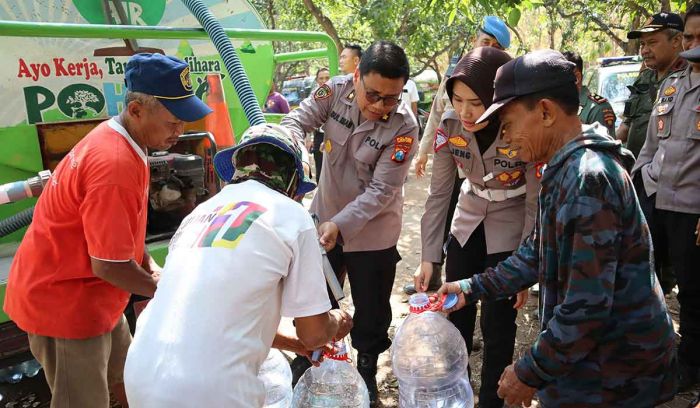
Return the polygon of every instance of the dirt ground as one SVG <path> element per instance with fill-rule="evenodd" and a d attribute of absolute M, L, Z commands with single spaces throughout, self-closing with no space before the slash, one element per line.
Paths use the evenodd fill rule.
<path fill-rule="evenodd" d="M 398 248 L 403 259 L 399 262 L 391 299 L 393 316 L 390 332 L 391 338 L 408 313 L 407 297 L 402 290 L 403 285 L 412 280 L 413 273 L 420 261 L 420 222 L 429 182 L 427 178 L 419 179 L 411 172 L 405 187 L 405 197 L 403 228 Z M 0 407 L 10 408 L 49 407 L 49 393 L 41 375 L 33 379 L 24 380 L 18 384 L 0 384 Z M 531 295 L 528 303 L 519 313 L 515 356 L 515 360 L 530 346 L 537 335 L 539 322 L 535 317 L 537 306 L 537 298 Z M 378 377 L 381 403 L 385 407 L 397 407 L 398 389 L 397 382 L 391 371 L 390 350 L 380 355 Z M 480 384 L 480 372 L 482 357 L 480 350 L 472 353 L 470 360 L 473 376 L 471 385 L 477 391 Z M 686 408 L 692 399 L 692 393 L 679 394 L 673 401 L 660 406 L 666 408 Z M 666 298 L 676 325 L 678 321 L 678 305 L 674 294 Z M 352 305 L 348 285 L 345 290 L 348 297 L 340 303 L 346 308 L 352 311 Z M 290 322 L 286 321 L 282 323 L 286 330 L 292 330 Z M 476 337 L 480 340 L 481 334 L 477 327 Z"/>

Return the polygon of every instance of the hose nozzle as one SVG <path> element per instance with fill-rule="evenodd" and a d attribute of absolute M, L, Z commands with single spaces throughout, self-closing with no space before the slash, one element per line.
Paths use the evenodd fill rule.
<path fill-rule="evenodd" d="M 44 170 L 39 172 L 37 176 L 28 179 L 23 181 L 18 181 L 0 185 L 0 204 L 3 204 L 15 202 L 28 198 L 37 197 L 41 194 L 51 175 L 50 170 Z"/>

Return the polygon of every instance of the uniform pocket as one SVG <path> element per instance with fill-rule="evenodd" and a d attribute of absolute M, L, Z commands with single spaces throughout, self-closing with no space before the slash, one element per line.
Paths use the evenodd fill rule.
<path fill-rule="evenodd" d="M 668 138 L 670 134 L 672 122 L 672 114 L 675 103 L 661 102 L 655 105 L 652 110 L 650 121 L 653 121 L 653 126 L 656 126 L 657 133 L 657 137 L 663 139 Z"/>
<path fill-rule="evenodd" d="M 362 143 L 354 154 L 356 168 L 358 176 L 363 182 L 367 183 L 371 180 L 377 162 L 382 150 L 376 148 L 364 143 Z"/>
<path fill-rule="evenodd" d="M 690 124 L 689 124 L 691 130 L 687 133 L 689 138 L 695 140 L 700 141 L 700 106 L 696 106 L 698 107 L 691 108 L 690 118 L 692 118 Z"/>

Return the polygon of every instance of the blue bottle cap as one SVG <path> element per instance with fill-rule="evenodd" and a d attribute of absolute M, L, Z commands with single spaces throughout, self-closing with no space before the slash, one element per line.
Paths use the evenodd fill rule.
<path fill-rule="evenodd" d="M 443 306 L 443 310 L 445 310 L 449 309 L 453 307 L 457 304 L 458 300 L 458 295 L 453 293 L 447 295 L 444 301 Z"/>

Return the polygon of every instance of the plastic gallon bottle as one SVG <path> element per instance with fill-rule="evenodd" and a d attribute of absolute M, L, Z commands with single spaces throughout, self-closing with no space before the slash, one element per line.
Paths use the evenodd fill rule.
<path fill-rule="evenodd" d="M 398 330 L 394 338 L 392 349 L 392 366 L 399 383 L 399 408 L 472 408 L 474 404 L 472 390 L 467 375 L 468 355 L 465 343 L 459 331 L 443 314 L 435 311 L 443 308 L 447 309 L 456 303 L 456 296 L 450 296 L 433 304 L 425 293 L 416 293 L 409 299 L 410 313 Z"/>
<path fill-rule="evenodd" d="M 334 342 L 334 354 L 324 353 L 324 360 L 319 367 L 310 367 L 299 380 L 294 390 L 292 408 L 308 408 L 312 407 L 337 408 L 369 408 L 369 398 L 367 389 L 363 379 L 348 358 L 345 342 Z"/>
<path fill-rule="evenodd" d="M 259 372 L 258 377 L 264 384 L 266 394 L 265 401 L 263 408 L 287 408 L 290 406 L 292 397 L 292 389 L 291 385 L 292 379 L 292 374 L 291 369 L 287 360 L 279 350 L 272 348 L 266 359 L 261 366 Z"/>

